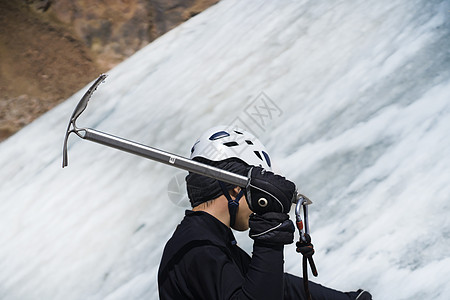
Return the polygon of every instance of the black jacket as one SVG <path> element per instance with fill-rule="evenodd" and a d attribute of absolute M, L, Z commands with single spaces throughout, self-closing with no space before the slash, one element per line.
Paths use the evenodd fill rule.
<path fill-rule="evenodd" d="M 302 278 L 283 273 L 283 246 L 268 246 L 255 243 L 252 258 L 237 246 L 231 230 L 217 219 L 205 212 L 199 212 L 187 211 L 185 217 L 165 247 L 158 274 L 159 295 L 161 299 L 191 299 L 195 300 L 236 299 L 251 299 L 255 300 L 264 299 L 305 299 Z M 310 290 L 315 300 L 326 299 L 350 299 L 346 294 L 309 282 Z"/>

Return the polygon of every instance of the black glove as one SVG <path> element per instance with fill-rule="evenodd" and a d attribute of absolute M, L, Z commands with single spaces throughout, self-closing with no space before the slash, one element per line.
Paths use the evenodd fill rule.
<path fill-rule="evenodd" d="M 295 184 L 283 177 L 275 174 L 260 167 L 252 167 L 249 171 L 250 180 L 246 187 L 247 197 L 247 201 L 251 210 L 256 213 L 261 214 L 268 212 L 278 212 L 287 213 L 289 212 L 296 195 L 296 188 Z"/>
<path fill-rule="evenodd" d="M 280 245 L 289 244 L 293 242 L 295 229 L 293 222 L 289 219 L 289 215 L 282 213 L 273 212 L 269 212 L 261 215 L 255 214 L 251 214 L 249 221 L 250 230 L 249 235 L 252 239 L 261 243 L 273 245 Z"/>

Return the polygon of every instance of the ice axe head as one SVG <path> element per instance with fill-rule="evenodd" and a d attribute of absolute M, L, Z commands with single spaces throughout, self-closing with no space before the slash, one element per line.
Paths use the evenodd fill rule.
<path fill-rule="evenodd" d="M 73 132 L 77 134 L 78 136 L 83 137 L 79 134 L 80 129 L 76 127 L 76 121 L 81 114 L 83 113 L 87 106 L 90 98 L 93 93 L 100 84 L 104 81 L 107 76 L 106 74 L 101 74 L 91 86 L 88 90 L 83 96 L 77 105 L 71 116 L 66 132 L 64 140 L 63 151 L 63 161 L 62 166 L 63 168 L 68 165 L 68 161 L 67 144 L 69 135 Z"/>

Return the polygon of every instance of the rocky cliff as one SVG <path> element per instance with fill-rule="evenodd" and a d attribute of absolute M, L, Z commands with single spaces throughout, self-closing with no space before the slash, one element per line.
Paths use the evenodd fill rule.
<path fill-rule="evenodd" d="M 114 1 L 98 0 L 0 0 L 0 141 L 8 137 L 43 113 L 62 101 L 91 81 L 99 74 L 108 70 L 166 32 L 212 5 L 219 0 L 121 0 Z"/>

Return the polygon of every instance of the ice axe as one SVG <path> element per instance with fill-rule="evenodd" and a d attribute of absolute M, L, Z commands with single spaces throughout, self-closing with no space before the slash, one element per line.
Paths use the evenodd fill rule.
<path fill-rule="evenodd" d="M 84 112 L 93 93 L 97 88 L 105 79 L 108 76 L 102 73 L 94 82 L 80 100 L 72 114 L 65 135 L 63 147 L 63 159 L 62 168 L 68 166 L 68 148 L 67 146 L 69 135 L 74 132 L 78 137 L 110 147 L 146 158 L 182 169 L 191 172 L 202 175 L 235 185 L 244 188 L 248 186 L 251 178 L 240 175 L 205 164 L 174 154 L 141 144 L 115 136 L 89 128 L 78 128 L 76 122 L 80 115 Z M 299 230 L 301 239 L 305 240 L 306 234 L 309 234 L 308 215 L 307 205 L 312 203 L 309 199 L 299 193 L 295 199 L 296 207 L 295 211 L 296 215 L 297 226 Z M 309 261 L 315 277 L 317 273 L 311 257 Z M 305 219 L 304 224 L 301 217 L 301 209 L 303 208 Z M 303 223 L 305 226 L 303 231 Z"/>
<path fill-rule="evenodd" d="M 69 134 L 74 133 L 81 138 L 123 151 L 137 155 L 182 169 L 226 182 L 238 186 L 243 187 L 247 186 L 248 178 L 231 172 L 220 169 L 186 158 L 154 148 L 102 132 L 89 128 L 78 128 L 76 122 L 79 116 L 83 113 L 87 106 L 91 96 L 96 89 L 105 79 L 108 75 L 102 74 L 95 81 L 81 99 L 71 116 L 65 135 L 63 149 L 63 159 L 62 168 L 68 166 L 68 148 L 67 146 Z"/>

